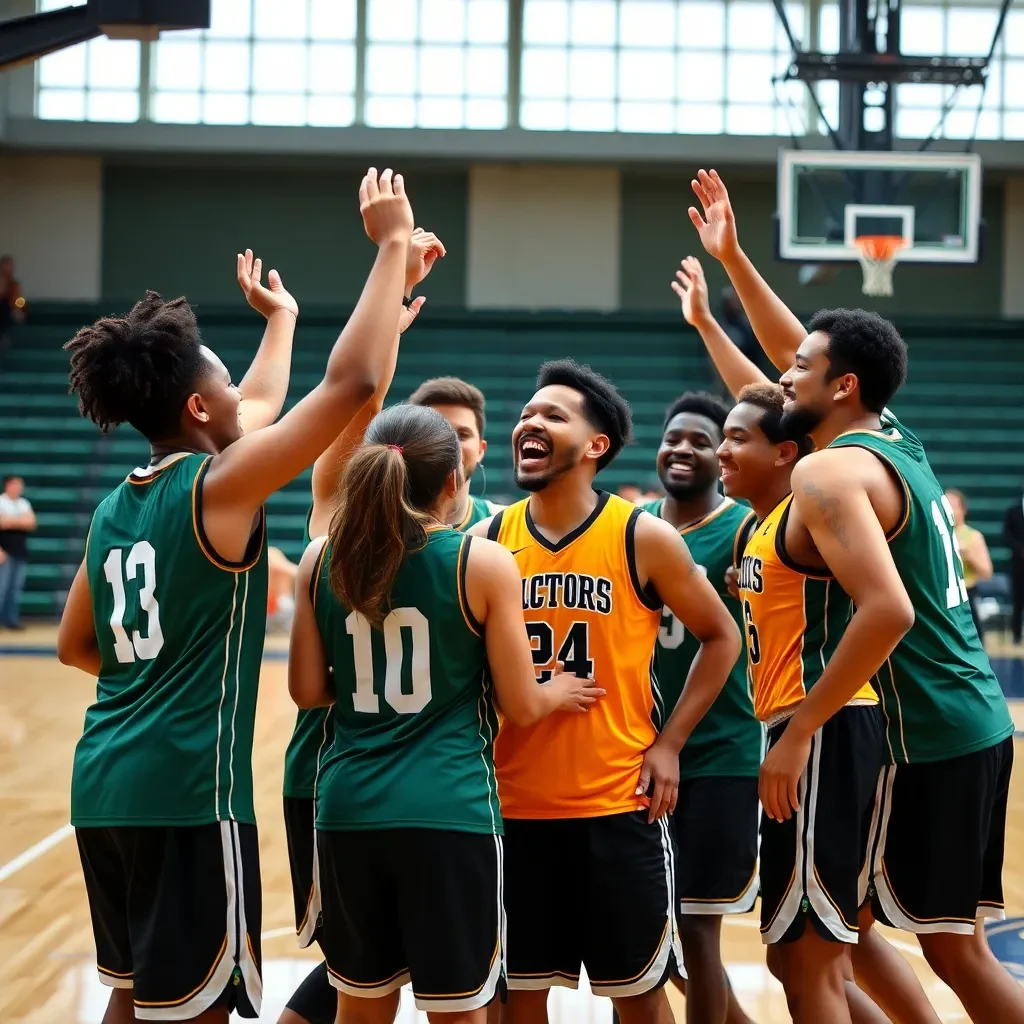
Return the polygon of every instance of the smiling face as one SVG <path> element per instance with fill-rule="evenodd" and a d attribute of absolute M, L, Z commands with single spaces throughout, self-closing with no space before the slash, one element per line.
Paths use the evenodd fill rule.
<path fill-rule="evenodd" d="M 724 439 L 717 453 L 721 471 L 721 481 L 724 492 L 731 497 L 756 502 L 766 493 L 778 485 L 780 466 L 786 464 L 782 445 L 772 444 L 762 430 L 759 423 L 766 411 L 748 402 L 740 402 L 730 411 L 724 427 Z"/>
<path fill-rule="evenodd" d="M 815 430 L 836 407 L 835 396 L 844 386 L 845 377 L 833 377 L 828 353 L 829 340 L 827 335 L 819 331 L 807 336 L 798 348 L 793 365 L 780 379 L 784 394 L 783 428 L 792 436 L 808 434 Z"/>
<path fill-rule="evenodd" d="M 521 489 L 533 492 L 542 490 L 556 479 L 577 469 L 595 475 L 597 471 L 597 459 L 608 450 L 609 439 L 588 421 L 583 411 L 583 397 L 581 393 L 563 385 L 550 385 L 539 390 L 524 408 L 519 422 L 513 430 L 512 441 L 516 482 Z"/>
<path fill-rule="evenodd" d="M 488 444 L 480 436 L 476 415 L 473 410 L 466 406 L 453 404 L 431 404 L 430 406 L 447 420 L 456 432 L 460 446 L 464 479 L 470 479 L 483 457 Z"/>
<path fill-rule="evenodd" d="M 694 412 L 681 412 L 671 419 L 665 429 L 656 459 L 657 472 L 665 491 L 674 498 L 684 500 L 703 494 L 717 487 L 720 471 L 716 450 L 722 441 L 722 435 L 717 425 L 707 417 Z"/>

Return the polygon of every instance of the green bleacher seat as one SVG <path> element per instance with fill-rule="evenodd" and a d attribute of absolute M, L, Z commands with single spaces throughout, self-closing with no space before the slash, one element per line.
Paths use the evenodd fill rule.
<path fill-rule="evenodd" d="M 516 497 L 508 440 L 543 360 L 568 355 L 589 363 L 616 382 L 633 407 L 636 440 L 599 479 L 610 490 L 626 482 L 646 485 L 654 476 L 653 460 L 665 407 L 681 391 L 709 386 L 711 369 L 698 339 L 671 314 L 540 314 L 427 310 L 404 339 L 390 400 L 404 400 L 425 377 L 455 373 L 480 386 L 488 396 L 488 456 L 476 481 L 492 499 Z M 104 437 L 79 413 L 76 398 L 67 394 L 68 357 L 62 346 L 80 326 L 110 311 L 107 305 L 35 305 L 32 324 L 22 327 L 0 365 L 0 433 L 5 472 L 22 472 L 39 519 L 23 614 L 56 617 L 79 561 L 94 507 L 133 467 L 147 460 L 147 444 L 131 427 L 120 427 Z M 1008 557 L 1001 536 L 1003 511 L 1020 488 L 1019 434 L 1024 424 L 1024 329 L 1010 322 L 901 322 L 910 350 L 910 378 L 893 406 L 928 447 L 930 460 L 941 481 L 967 493 L 971 522 L 986 534 L 998 570 Z M 318 382 L 347 311 L 304 310 L 297 332 L 288 408 Z M 262 327 L 247 309 L 201 309 L 203 335 L 239 380 L 258 345 Z M 267 501 L 269 539 L 295 561 L 300 557 L 309 498 L 309 471 Z"/>

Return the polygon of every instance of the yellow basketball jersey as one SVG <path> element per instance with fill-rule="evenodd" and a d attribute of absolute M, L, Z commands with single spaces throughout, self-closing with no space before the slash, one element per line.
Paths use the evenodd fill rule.
<path fill-rule="evenodd" d="M 756 527 L 746 546 L 741 563 L 739 585 L 753 691 L 755 715 L 768 723 L 798 703 L 819 678 L 841 637 L 852 612 L 852 601 L 832 577 L 796 565 L 785 551 L 783 539 L 793 495 L 788 496 Z M 865 682 L 851 703 L 878 703 L 874 690 Z"/>
<path fill-rule="evenodd" d="M 493 753 L 503 816 L 511 818 L 567 818 L 600 816 L 639 810 L 647 803 L 635 794 L 644 753 L 655 740 L 662 713 L 651 666 L 661 618 L 661 602 L 641 591 L 634 558 L 634 535 L 637 518 L 649 514 L 617 496 L 600 491 L 596 509 L 582 525 L 554 545 L 531 522 L 528 498 L 506 508 L 493 520 L 488 535 L 512 551 L 521 571 L 524 615 L 531 640 L 538 683 L 563 670 L 592 678 L 608 693 L 585 713 L 556 713 L 533 726 L 522 729 L 503 719 Z"/>

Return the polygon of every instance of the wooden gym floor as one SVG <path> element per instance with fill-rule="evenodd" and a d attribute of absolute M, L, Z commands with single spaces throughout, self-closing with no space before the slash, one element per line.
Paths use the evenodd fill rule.
<path fill-rule="evenodd" d="M 74 839 L 68 820 L 69 782 L 74 747 L 81 730 L 85 710 L 94 698 L 94 683 L 78 671 L 62 667 L 51 653 L 17 654 L 0 652 L 0 1020 L 6 1024 L 100 1024 L 108 992 L 97 980 L 88 910 Z M 254 750 L 254 769 L 263 876 L 264 1021 L 276 1021 L 280 1009 L 317 957 L 298 949 L 294 938 L 286 847 L 281 808 L 282 762 L 295 714 L 287 693 L 281 640 L 270 639 L 261 681 Z M 741 1003 L 759 1024 L 788 1021 L 780 988 L 767 972 L 754 914 L 725 920 L 723 944 L 729 973 Z M 1024 916 L 1024 785 L 1019 768 L 1014 774 L 1006 843 L 1004 883 L 1008 917 Z M 890 931 L 889 936 L 917 970 L 944 1022 L 967 1021 L 957 999 L 928 969 L 912 936 Z M 552 1024 L 608 1024 L 610 1005 L 587 994 L 556 990 L 552 1003 Z M 0 646 L 53 650 L 54 631 L 37 630 L 0 636 Z M 403 1004 L 401 1024 L 425 1020 Z M 1013 708 L 1018 727 L 1024 729 L 1024 705 Z M 683 1001 L 671 994 L 680 1021 Z M 1017 757 L 1024 755 L 1024 746 L 1017 742 Z"/>

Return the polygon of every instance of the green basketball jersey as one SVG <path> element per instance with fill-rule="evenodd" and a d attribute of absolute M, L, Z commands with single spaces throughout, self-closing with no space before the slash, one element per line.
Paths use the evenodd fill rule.
<path fill-rule="evenodd" d="M 266 531 L 264 514 L 243 564 L 227 563 L 215 555 L 203 532 L 201 512 L 202 482 L 211 457 L 188 453 L 172 457 L 152 469 L 136 470 L 100 504 L 93 518 L 85 559 L 101 661 L 96 702 L 86 712 L 84 732 L 74 754 L 70 818 L 75 826 L 192 826 L 228 819 L 254 824 L 251 757 L 258 682 L 265 636 L 268 588 Z"/>
<path fill-rule="evenodd" d="M 287 747 L 285 757 L 283 788 L 283 796 L 290 799 L 313 799 L 315 793 L 318 764 L 323 751 L 330 742 L 333 732 L 330 726 L 331 708 L 298 709 L 295 726 Z M 310 506 L 304 531 L 304 543 L 308 544 L 311 539 L 309 528 L 313 510 Z"/>
<path fill-rule="evenodd" d="M 288 798 L 313 799 L 316 789 L 317 767 L 326 745 L 330 743 L 333 733 L 328 720 L 331 709 L 318 708 L 298 711 L 295 727 L 286 751 L 283 795 Z M 481 498 L 470 496 L 465 517 L 455 529 L 462 531 L 491 516 L 502 507 Z M 312 539 L 309 535 L 309 524 L 312 513 L 311 508 L 306 521 L 305 540 L 307 544 Z"/>
<path fill-rule="evenodd" d="M 887 409 L 883 414 L 881 431 L 852 431 L 838 437 L 830 447 L 860 447 L 872 451 L 890 467 L 902 482 L 905 498 L 904 518 L 889 537 L 891 555 L 916 612 L 915 622 L 874 679 L 886 717 L 889 754 L 895 763 L 949 759 L 994 745 L 1013 733 L 1013 724 L 1002 693 L 972 621 L 963 576 L 963 567 L 954 533 L 953 513 L 918 441 Z"/>
<path fill-rule="evenodd" d="M 497 723 L 492 701 L 482 629 L 473 619 L 465 598 L 464 577 L 471 539 L 450 528 L 430 532 L 426 546 L 408 556 L 397 576 L 390 597 L 391 610 L 381 629 L 374 629 L 361 614 L 347 611 L 333 595 L 328 578 L 329 544 L 325 548 L 314 575 L 313 608 L 335 678 L 334 741 L 321 762 L 316 791 L 316 828 L 341 831 L 415 827 L 500 834 L 501 824 L 492 752 Z"/>
<path fill-rule="evenodd" d="M 722 691 L 691 734 L 680 755 L 680 776 L 684 779 L 708 776 L 757 776 L 762 758 L 762 725 L 755 719 L 747 671 L 747 655 L 745 649 L 729 675 Z M 747 534 L 756 517 L 750 509 L 726 498 L 712 513 L 699 522 L 680 531 L 696 564 L 702 568 L 730 611 L 742 633 L 744 629 L 740 604 L 728 591 L 725 584 L 725 575 L 728 568 L 738 563 Z M 674 708 L 681 694 L 692 662 L 701 645 L 665 607 L 655 655 L 655 670 L 666 709 Z M 641 505 L 660 518 L 663 498 Z"/>
<path fill-rule="evenodd" d="M 465 531 L 477 523 L 486 519 L 493 515 L 503 507 L 494 504 L 485 499 L 470 495 L 465 516 L 462 522 L 455 526 L 456 530 Z"/>

